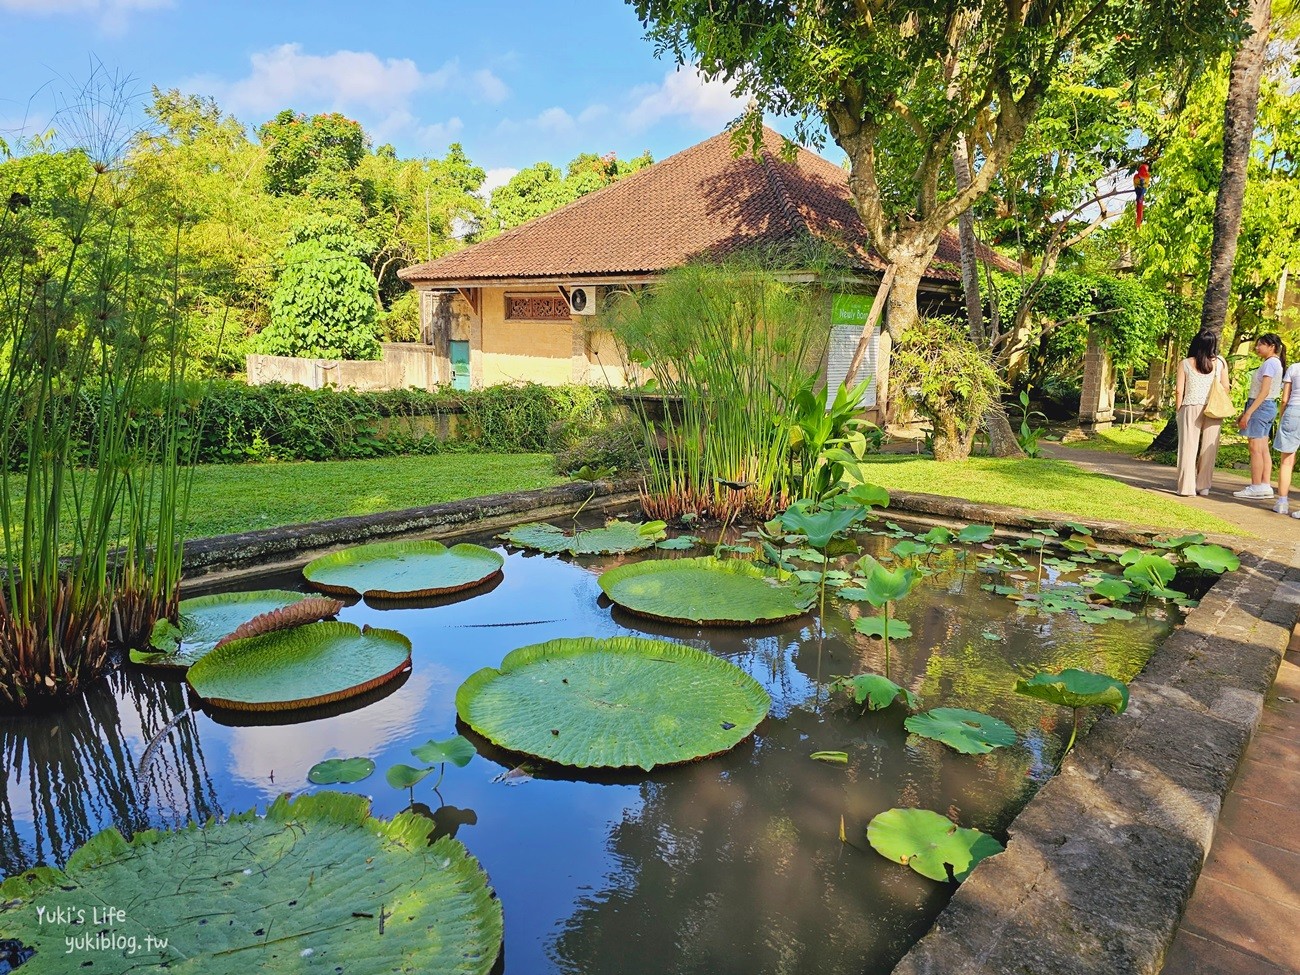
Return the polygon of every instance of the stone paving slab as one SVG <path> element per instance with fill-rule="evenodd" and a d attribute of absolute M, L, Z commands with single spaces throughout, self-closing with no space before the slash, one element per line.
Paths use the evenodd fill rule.
<path fill-rule="evenodd" d="M 1300 838 L 1291 787 L 1300 750 L 1300 710 L 1281 698 L 1300 700 L 1300 670 L 1283 661 L 1300 608 L 1300 533 L 1271 512 L 1247 509 L 1230 499 L 1186 499 L 1256 532 L 1259 538 L 1224 540 L 1242 553 L 1242 569 L 1219 580 L 1181 627 L 1164 642 L 1131 687 L 1131 706 L 1124 715 L 1104 715 L 1011 825 L 1007 852 L 983 862 L 959 889 L 934 926 L 894 970 L 896 975 L 1130 975 L 1167 974 L 1291 973 L 1300 955 Z M 1123 466 L 1128 482 L 1148 487 L 1172 480 L 1172 472 L 1130 458 L 1101 454 L 1092 469 Z M 914 495 L 896 499 L 894 504 L 955 518 L 978 519 L 980 506 Z M 1146 535 L 1113 523 L 1096 533 L 1106 540 L 1142 542 Z M 1252 759 L 1243 760 L 1256 730 L 1270 737 Z M 1182 930 L 1178 929 L 1199 875 L 1205 878 Z M 1216 834 L 1227 838 L 1203 874 Z M 1238 776 L 1245 790 L 1264 797 L 1229 792 Z M 1029 525 L 1042 517 L 1021 511 L 1020 524 Z"/>

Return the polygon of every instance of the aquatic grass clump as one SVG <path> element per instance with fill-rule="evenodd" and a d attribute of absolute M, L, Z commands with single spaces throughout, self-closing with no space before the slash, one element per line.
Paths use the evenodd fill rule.
<path fill-rule="evenodd" d="M 743 255 L 715 264 L 694 264 L 672 271 L 648 291 L 618 295 L 607 315 L 628 361 L 646 369 L 651 377 L 641 391 L 664 396 L 663 417 L 652 416 L 644 401 L 640 411 L 647 438 L 649 460 L 641 504 L 648 517 L 669 520 L 691 513 L 724 521 L 770 519 L 797 496 L 803 480 L 792 461 L 791 424 L 782 421 L 820 366 L 828 337 L 829 298 L 811 284 L 797 283 L 778 269 L 789 262 L 766 255 Z"/>

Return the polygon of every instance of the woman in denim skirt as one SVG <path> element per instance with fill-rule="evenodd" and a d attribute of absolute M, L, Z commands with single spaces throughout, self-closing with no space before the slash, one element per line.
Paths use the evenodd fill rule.
<path fill-rule="evenodd" d="M 1273 446 L 1281 455 L 1279 466 L 1278 498 L 1272 511 L 1281 514 L 1291 514 L 1292 518 L 1300 519 L 1300 509 L 1292 513 L 1289 508 L 1289 493 L 1297 451 L 1300 447 L 1300 363 L 1294 363 L 1285 372 L 1282 381 L 1282 391 L 1280 400 L 1282 408 L 1281 418 Z"/>
<path fill-rule="evenodd" d="M 1266 333 L 1258 337 L 1255 347 L 1256 354 L 1263 360 L 1252 376 L 1247 407 L 1237 422 L 1238 428 L 1247 436 L 1250 458 L 1251 486 L 1233 493 L 1236 498 L 1264 500 L 1274 498 L 1274 493 L 1271 484 L 1271 457 L 1269 442 L 1273 422 L 1276 417 L 1282 377 L 1285 370 L 1285 348 L 1279 335 L 1275 333 Z"/>

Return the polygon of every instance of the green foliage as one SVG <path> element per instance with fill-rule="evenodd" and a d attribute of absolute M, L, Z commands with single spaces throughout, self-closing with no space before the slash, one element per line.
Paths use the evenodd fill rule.
<path fill-rule="evenodd" d="M 881 710 L 890 706 L 900 697 L 909 708 L 915 708 L 918 702 L 915 695 L 883 676 L 869 673 L 864 673 L 851 677 L 840 677 L 831 683 L 832 690 L 841 689 L 851 694 L 856 704 L 865 704 L 868 710 Z"/>
<path fill-rule="evenodd" d="M 940 742 L 963 754 L 985 754 L 997 748 L 1015 744 L 1016 734 L 1011 727 L 999 719 L 983 713 L 961 708 L 936 708 L 929 711 L 910 716 L 904 721 L 904 726 L 908 731 Z"/>
<path fill-rule="evenodd" d="M 1125 683 L 1105 675 L 1071 668 L 1056 674 L 1041 672 L 1026 680 L 1017 680 L 1015 687 L 1016 693 L 1063 706 L 1073 708 L 1103 706 L 1118 714 L 1126 710 L 1128 703 L 1128 689 Z"/>
<path fill-rule="evenodd" d="M 933 317 L 923 320 L 904 334 L 892 351 L 890 377 L 894 397 L 932 422 L 935 460 L 955 460 L 968 458 L 980 422 L 989 408 L 997 402 L 1003 384 L 984 352 L 971 341 L 965 328 L 953 319 Z"/>
<path fill-rule="evenodd" d="M 1225 547 L 1215 544 L 1191 544 L 1181 550 L 1182 557 L 1202 569 L 1220 574 L 1226 571 L 1236 571 L 1240 566 L 1240 561 L 1237 555 Z"/>
<path fill-rule="evenodd" d="M 701 557 L 668 561 L 653 560 L 623 565 L 606 571 L 598 578 L 601 589 L 612 602 L 636 614 L 663 620 L 704 625 L 735 625 L 776 622 L 797 617 L 808 611 L 808 601 L 795 588 L 750 562 Z"/>
<path fill-rule="evenodd" d="M 374 294 L 374 280 L 366 266 L 358 259 L 333 250 L 318 239 L 288 247 L 282 258 L 283 267 L 272 299 L 270 324 L 260 337 L 260 349 L 269 354 L 313 358 L 340 359 L 378 359 L 381 352 L 378 337 L 378 311 Z"/>
<path fill-rule="evenodd" d="M 504 185 L 493 190 L 491 197 L 491 210 L 501 230 L 505 230 L 534 219 L 620 179 L 652 163 L 652 156 L 647 152 L 628 161 L 619 160 L 613 152 L 602 157 L 591 154 L 581 154 L 569 163 L 567 173 L 544 161 L 519 171 Z"/>
<path fill-rule="evenodd" d="M 317 763 L 308 771 L 308 781 L 317 785 L 340 784 L 352 784 L 368 778 L 375 768 L 373 760 L 363 757 L 354 757 L 343 759 L 330 759 Z"/>
<path fill-rule="evenodd" d="M 1005 848 L 994 839 L 979 830 L 960 828 L 945 816 L 929 810 L 893 808 L 875 816 L 868 825 L 867 834 L 870 846 L 883 856 L 897 863 L 905 864 L 921 875 L 936 881 L 964 880 L 979 861 L 1002 852 Z"/>
<path fill-rule="evenodd" d="M 619 554 L 651 548 L 665 536 L 665 522 L 658 521 L 639 524 L 615 519 L 602 527 L 580 531 L 570 534 L 552 524 L 532 523 L 516 526 L 499 537 L 513 545 L 552 554 L 563 553 L 574 555 L 599 554 Z"/>
<path fill-rule="evenodd" d="M 267 152 L 265 175 L 267 190 L 275 195 L 303 194 L 319 198 L 337 198 L 347 195 L 349 178 L 365 155 L 368 139 L 360 124 L 337 113 L 320 114 L 310 117 L 285 109 L 259 129 L 258 135 Z"/>

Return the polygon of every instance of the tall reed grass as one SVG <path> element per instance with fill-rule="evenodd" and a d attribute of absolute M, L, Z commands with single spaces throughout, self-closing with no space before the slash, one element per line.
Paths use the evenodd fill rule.
<path fill-rule="evenodd" d="M 828 337 L 829 297 L 815 284 L 797 283 L 766 255 L 743 255 L 717 264 L 693 264 L 671 272 L 647 291 L 615 296 L 606 315 L 627 359 L 649 371 L 652 379 L 642 391 L 664 394 L 661 418 L 643 404 L 641 414 L 648 441 L 649 465 L 641 502 L 648 516 L 667 520 L 691 513 L 727 522 L 770 518 L 796 496 L 799 478 L 791 463 L 790 425 L 782 420 L 793 401 L 820 367 Z"/>
<path fill-rule="evenodd" d="M 0 218 L 0 439 L 0 528 L 4 545 L 0 594 L 0 709 L 22 708 L 75 693 L 113 665 L 111 640 L 129 643 L 147 632 L 156 616 L 175 606 L 189 466 L 178 450 L 179 411 L 159 425 L 139 422 L 146 388 L 180 388 L 186 363 L 185 323 L 181 312 L 177 249 L 158 227 L 174 210 L 130 193 L 125 175 L 75 149 L 30 162 L 15 178 L 30 180 L 27 186 L 0 186 L 9 202 Z M 77 172 L 70 188 L 31 178 L 43 168 Z M 81 421 L 84 401 L 96 402 L 96 422 L 88 430 Z"/>

